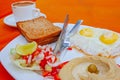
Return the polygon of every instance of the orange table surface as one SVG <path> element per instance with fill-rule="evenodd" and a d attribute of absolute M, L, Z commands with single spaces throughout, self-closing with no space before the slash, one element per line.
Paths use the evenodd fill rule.
<path fill-rule="evenodd" d="M 76 23 L 76 21 L 80 19 L 84 20 L 83 24 L 86 25 L 97 27 L 109 29 L 115 31 L 120 32 L 120 4 L 119 6 L 120 0 L 87 0 L 57 0 L 59 1 L 53 0 L 37 0 L 36 3 L 37 8 L 40 8 L 41 12 L 45 13 L 47 15 L 47 19 L 48 19 L 52 22 L 63 22 L 66 14 L 68 13 L 70 17 L 70 23 Z M 4 17 L 0 17 L 0 50 L 1 50 L 13 39 L 20 34 L 18 30 L 15 28 L 5 25 L 3 22 Z M 10 75 L 4 68 L 0 62 L 0 80 L 15 80 Z M 8 11 L 7 13 L 10 13 L 11 11 L 10 7 L 4 10 Z M 3 11 L 2 15 L 0 10 L 0 15 L 4 16 Z M 2 7 L 5 7 L 5 5 L 2 5 Z M 4 13 L 6 14 L 6 12 Z"/>

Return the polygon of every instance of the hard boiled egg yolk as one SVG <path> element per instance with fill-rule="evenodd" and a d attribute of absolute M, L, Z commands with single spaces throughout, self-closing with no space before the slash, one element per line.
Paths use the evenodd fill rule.
<path fill-rule="evenodd" d="M 118 35 L 115 33 L 105 33 L 100 36 L 100 41 L 104 43 L 105 44 L 112 44 L 118 40 Z"/>
<path fill-rule="evenodd" d="M 85 28 L 79 31 L 80 35 L 88 37 L 92 37 L 93 35 L 93 30 L 89 28 Z"/>

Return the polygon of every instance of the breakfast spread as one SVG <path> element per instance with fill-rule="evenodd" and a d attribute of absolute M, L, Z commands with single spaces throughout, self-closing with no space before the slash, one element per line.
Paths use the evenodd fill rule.
<path fill-rule="evenodd" d="M 43 45 L 51 43 L 57 41 L 58 38 L 60 34 L 61 30 L 61 28 L 57 26 L 54 26 L 50 21 L 43 17 L 38 17 L 40 18 L 37 18 L 30 20 L 17 22 L 17 27 L 19 30 L 23 35 L 24 37 L 25 35 L 25 37 L 29 42 L 34 41 L 36 41 L 38 44 Z"/>
<path fill-rule="evenodd" d="M 120 34 L 116 32 L 105 29 L 95 28 L 86 26 L 84 27 L 79 27 L 79 29 L 76 33 L 76 34 L 71 37 L 70 41 L 72 45 L 75 49 L 80 51 L 81 52 L 86 55 L 92 55 L 105 56 L 109 58 L 114 58 L 118 56 L 120 56 Z"/>
<path fill-rule="evenodd" d="M 73 59 L 70 61 L 60 70 L 59 75 L 61 79 L 62 80 L 119 80 L 120 78 L 119 73 L 120 75 L 120 69 L 116 64 L 113 59 L 109 59 L 105 57 L 95 56 L 84 56 L 86 57 L 77 58 Z M 67 77 L 66 75 L 67 73 Z"/>
<path fill-rule="evenodd" d="M 115 63 L 113 58 L 120 56 L 120 34 L 113 31 L 108 30 L 104 29 L 90 27 L 84 26 L 79 26 L 78 30 L 75 34 L 70 37 L 70 41 L 71 45 L 70 46 L 67 50 L 72 50 L 72 48 L 85 55 L 83 57 L 75 58 L 69 61 L 61 62 L 60 61 L 58 56 L 56 56 L 53 52 L 53 48 L 48 44 L 55 42 L 58 38 L 61 32 L 61 28 L 52 24 L 50 21 L 43 17 L 39 17 L 31 20 L 17 22 L 17 27 L 18 29 L 29 43 L 25 44 L 20 44 L 16 45 L 16 47 L 11 49 L 10 54 L 11 52 L 11 59 L 14 64 L 20 68 L 23 69 L 31 70 L 37 72 L 45 78 L 55 80 L 119 80 L 120 78 L 119 73 L 120 75 L 120 69 L 116 63 Z"/>

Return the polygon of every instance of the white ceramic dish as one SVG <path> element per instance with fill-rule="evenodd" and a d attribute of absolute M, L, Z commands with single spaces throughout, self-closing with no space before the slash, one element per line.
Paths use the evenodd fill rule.
<path fill-rule="evenodd" d="M 16 24 L 15 19 L 13 14 L 11 14 L 7 16 L 4 18 L 4 23 L 9 26 L 14 27 L 16 27 Z"/>
<path fill-rule="evenodd" d="M 8 72 L 9 73 L 13 76 L 14 79 L 15 77 L 15 80 L 43 80 L 43 77 L 36 73 L 32 71 L 27 70 L 23 70 L 19 68 L 11 62 L 10 58 L 10 54 L 8 53 L 10 53 L 10 49 L 13 48 L 18 44 L 23 44 L 27 43 L 26 39 L 21 35 L 19 36 L 14 39 L 2 50 L 0 54 L 1 54 L 0 57 L 0 59 L 2 64 Z M 63 58 L 61 54 L 61 60 L 64 61 L 69 60 L 74 57 L 77 57 L 78 55 L 79 54 L 75 54 L 73 55 L 75 56 L 71 56 L 72 54 L 71 55 L 72 52 L 69 52 L 70 53 L 69 56 L 66 56 L 66 60 L 64 56 Z M 61 26 L 62 28 L 63 24 L 61 23 L 57 23 L 54 25 Z M 74 24 L 71 24 L 67 25 L 71 28 L 73 25 Z M 50 45 L 52 45 L 53 48 L 55 44 L 54 43 Z M 80 53 L 79 56 L 81 56 Z M 74 52 L 73 50 L 73 54 Z"/>
<path fill-rule="evenodd" d="M 6 16 L 3 21 L 5 24 L 11 27 L 16 27 L 16 22 L 13 14 L 9 14 L 11 15 Z M 46 15 L 42 13 L 39 15 L 44 16 L 46 17 Z"/>
<path fill-rule="evenodd" d="M 27 43 L 26 39 L 21 35 L 19 36 L 14 39 L 1 51 L 0 55 L 0 59 L 2 64 L 8 72 L 9 74 L 10 72 L 11 76 L 14 76 L 12 77 L 16 79 L 14 80 L 44 80 L 44 78 L 40 75 L 32 71 L 26 70 L 21 69 L 19 68 L 11 62 L 10 57 L 10 49 L 12 48 L 16 48 L 14 47 L 18 44 L 23 44 Z M 71 50 L 73 51 L 68 51 L 65 53 L 64 51 L 60 57 L 61 61 L 67 61 L 73 58 L 77 57 L 81 57 L 83 55 L 81 54 L 77 54 L 79 53 L 75 50 Z M 63 27 L 62 26 L 64 25 L 61 23 L 55 23 L 55 25 Z M 69 24 L 68 27 L 69 27 L 68 31 L 71 29 L 74 24 Z M 120 58 L 116 59 L 116 62 L 117 64 L 120 63 Z M 52 46 L 53 48 L 55 44 L 56 43 L 54 43 L 50 45 Z M 85 25 L 80 25 L 83 26 Z"/>

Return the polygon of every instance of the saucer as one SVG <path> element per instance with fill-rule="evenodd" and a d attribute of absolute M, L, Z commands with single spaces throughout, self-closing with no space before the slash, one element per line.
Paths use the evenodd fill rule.
<path fill-rule="evenodd" d="M 13 14 L 9 14 L 11 15 L 6 16 L 3 21 L 4 21 L 5 24 L 11 27 L 16 27 L 16 22 Z M 46 15 L 42 13 L 40 13 L 40 16 L 44 16 L 46 19 Z"/>
<path fill-rule="evenodd" d="M 11 15 L 6 16 L 3 21 L 4 21 L 5 24 L 12 27 L 16 27 L 16 22 L 13 14 L 9 14 Z"/>

